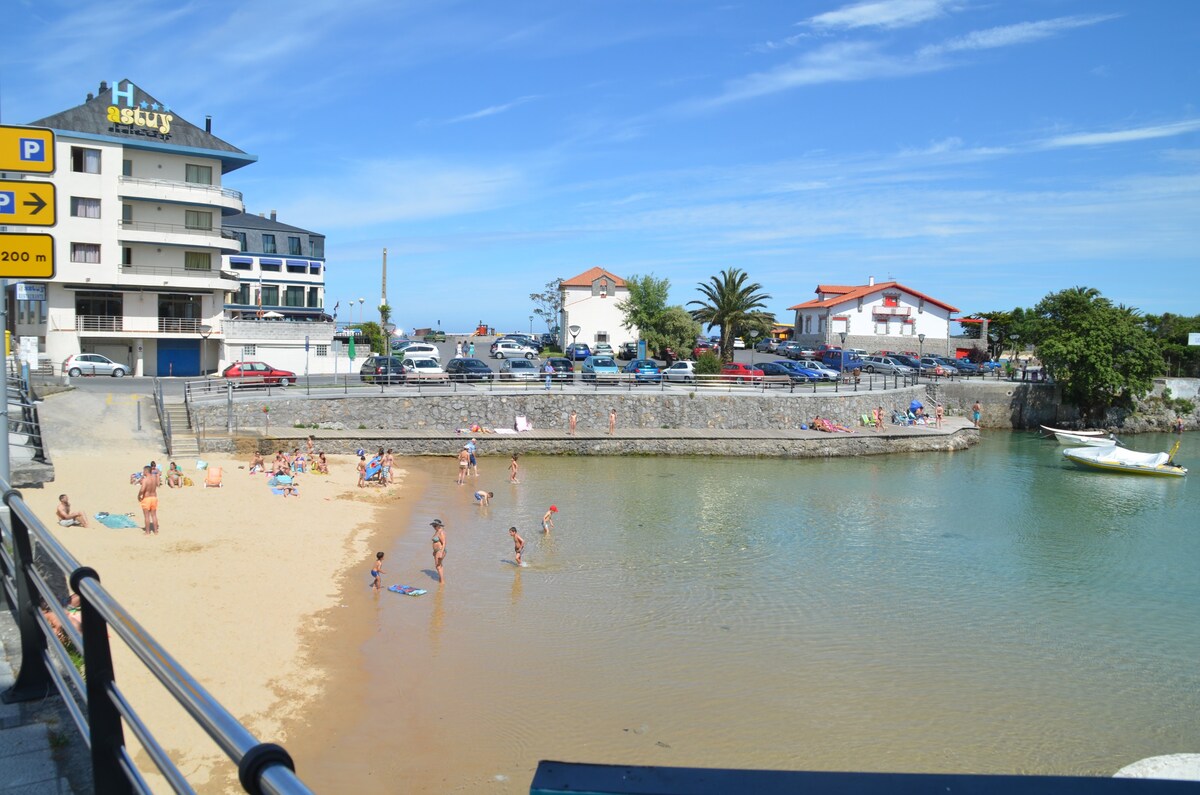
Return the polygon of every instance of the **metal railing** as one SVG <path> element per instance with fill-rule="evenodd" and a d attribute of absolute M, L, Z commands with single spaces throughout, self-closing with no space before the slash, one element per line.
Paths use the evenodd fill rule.
<path fill-rule="evenodd" d="M 122 220 L 118 223 L 121 229 L 132 231 L 154 232 L 163 233 L 193 235 L 211 238 L 224 239 L 219 228 L 190 226 L 183 224 L 161 222 L 131 221 Z"/>
<path fill-rule="evenodd" d="M 167 456 L 173 455 L 172 446 L 172 433 L 170 417 L 165 408 L 165 405 L 162 385 L 159 379 L 155 377 L 154 382 L 153 395 L 157 414 L 164 439 L 164 445 Z"/>
<path fill-rule="evenodd" d="M 189 190 L 211 194 L 215 193 L 225 197 L 243 201 L 243 195 L 240 191 L 230 188 L 205 184 L 179 181 L 121 176 L 118 183 L 136 186 L 159 187 L 163 188 Z"/>
<path fill-rule="evenodd" d="M 199 334 L 204 321 L 199 319 L 191 318 L 158 317 L 158 331 L 162 333 L 180 333 Z"/>
<path fill-rule="evenodd" d="M 50 463 L 46 453 L 40 428 L 40 420 L 35 397 L 29 380 L 30 370 L 27 364 L 17 364 L 11 359 L 6 374 L 6 398 L 8 402 L 8 443 L 11 451 L 14 447 L 28 452 L 22 456 L 19 452 L 16 457 L 24 457 L 40 463 Z"/>
<path fill-rule="evenodd" d="M 21 659 L 15 684 L 2 695 L 6 703 L 44 698 L 56 689 L 90 751 L 93 786 L 100 793 L 150 793 L 150 785 L 136 765 L 125 737 L 126 727 L 175 793 L 195 792 L 118 684 L 109 638 L 120 639 L 237 767 L 241 786 L 249 793 L 310 793 L 309 788 L 294 774 L 294 765 L 287 751 L 278 745 L 260 742 L 227 710 L 102 586 L 96 570 L 80 565 L 38 519 L 19 493 L 0 479 L 0 491 L 10 514 L 0 546 L 0 588 L 20 631 Z M 59 574 L 68 575 L 71 592 L 79 597 L 80 617 L 78 628 L 35 563 L 33 551 L 35 543 Z M 66 644 L 81 652 L 86 680 L 72 661 Z"/>
<path fill-rule="evenodd" d="M 76 314 L 76 331 L 101 332 L 112 332 L 123 331 L 123 316 L 110 316 L 82 315 Z"/>

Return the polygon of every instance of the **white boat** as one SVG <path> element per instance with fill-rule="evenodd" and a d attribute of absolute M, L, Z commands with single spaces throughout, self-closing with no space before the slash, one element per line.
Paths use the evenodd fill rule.
<path fill-rule="evenodd" d="M 1110 434 L 1107 436 L 1095 436 L 1081 435 L 1073 432 L 1057 431 L 1053 434 L 1059 443 L 1078 446 L 1105 447 L 1119 444 L 1118 440 Z"/>
<path fill-rule="evenodd" d="M 1100 470 L 1133 474 L 1164 477 L 1184 477 L 1187 473 L 1187 469 L 1174 463 L 1172 459 L 1179 446 L 1178 440 L 1169 452 L 1155 453 L 1142 453 L 1129 450 L 1114 445 L 1105 447 L 1086 447 L 1068 448 L 1063 451 L 1063 456 L 1077 465 Z"/>
<path fill-rule="evenodd" d="M 1077 436 L 1100 437 L 1108 436 L 1108 432 L 1104 430 L 1072 430 L 1056 428 L 1049 426 L 1041 425 L 1040 427 L 1046 434 L 1053 435 L 1060 433 L 1069 433 Z"/>

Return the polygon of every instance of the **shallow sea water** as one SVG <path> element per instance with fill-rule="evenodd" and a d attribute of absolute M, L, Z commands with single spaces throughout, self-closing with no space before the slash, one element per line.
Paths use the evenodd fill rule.
<path fill-rule="evenodd" d="M 430 589 L 420 598 L 353 588 L 347 606 L 372 622 L 372 638 L 339 676 L 365 676 L 369 703 L 336 703 L 338 732 L 300 767 L 304 778 L 322 790 L 369 785 L 414 792 L 477 791 L 526 792 L 537 760 L 794 769 L 1107 775 L 1142 756 L 1200 751 L 1200 471 L 1181 483 L 1081 471 L 1062 461 L 1059 445 L 1030 434 L 986 433 L 982 445 L 962 453 L 819 460 L 522 457 L 522 484 L 507 485 L 506 459 L 482 457 L 483 477 L 458 487 L 452 459 L 407 461 L 432 475 L 413 507 L 411 524 L 388 549 L 387 579 Z M 427 522 L 437 516 L 448 523 L 447 585 L 432 580 Z M 528 569 L 511 566 L 510 524 L 526 537 Z M 1165 450 L 1174 437 L 1133 437 L 1136 450 Z M 1200 448 L 1187 436 L 1178 459 L 1200 470 Z M 551 503 L 560 508 L 554 533 L 541 535 L 539 518 Z M 470 497 L 476 486 L 497 492 L 492 507 L 477 508 Z"/>

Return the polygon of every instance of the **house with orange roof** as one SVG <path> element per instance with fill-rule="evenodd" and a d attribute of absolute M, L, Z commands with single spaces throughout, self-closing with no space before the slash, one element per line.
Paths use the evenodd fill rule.
<path fill-rule="evenodd" d="M 629 292 L 624 279 L 600 267 L 594 267 L 570 279 L 564 279 L 560 286 L 562 301 L 560 341 L 564 346 L 573 342 L 585 343 L 592 347 L 601 342 L 610 344 L 615 348 L 625 342 L 636 341 L 639 336 L 638 328 L 625 328 L 623 314 L 617 305 L 628 298 Z"/>
<path fill-rule="evenodd" d="M 950 320 L 959 310 L 949 304 L 894 281 L 876 283 L 872 276 L 866 285 L 839 285 L 821 284 L 816 287 L 816 298 L 790 307 L 795 313 L 793 339 L 805 345 L 833 344 L 849 349 L 907 351 L 951 355 Z"/>

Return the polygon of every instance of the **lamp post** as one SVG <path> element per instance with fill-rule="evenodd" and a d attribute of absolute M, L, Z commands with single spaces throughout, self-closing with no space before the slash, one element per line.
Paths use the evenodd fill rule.
<path fill-rule="evenodd" d="M 845 330 L 839 333 L 841 344 L 840 354 L 841 364 L 841 380 L 845 381 L 845 344 L 848 334 Z"/>
<path fill-rule="evenodd" d="M 751 359 L 750 361 L 752 368 L 755 360 L 755 341 L 760 332 L 756 329 L 751 329 L 746 333 L 750 340 Z"/>
<path fill-rule="evenodd" d="M 531 336 L 533 332 L 533 324 L 534 316 L 530 314 L 529 319 L 529 330 Z"/>
<path fill-rule="evenodd" d="M 921 373 L 921 368 L 923 356 L 923 345 L 926 335 L 923 333 L 918 334 L 919 346 L 919 350 L 917 374 L 918 381 Z"/>
<path fill-rule="evenodd" d="M 365 310 L 364 306 L 365 298 L 361 297 L 358 299 L 360 308 L 359 322 L 360 328 L 365 320 Z"/>
<path fill-rule="evenodd" d="M 203 324 L 198 327 L 198 331 L 202 339 L 202 344 L 200 350 L 200 374 L 202 377 L 205 373 L 204 363 L 205 365 L 205 351 L 207 340 L 213 332 L 212 326 Z"/>

